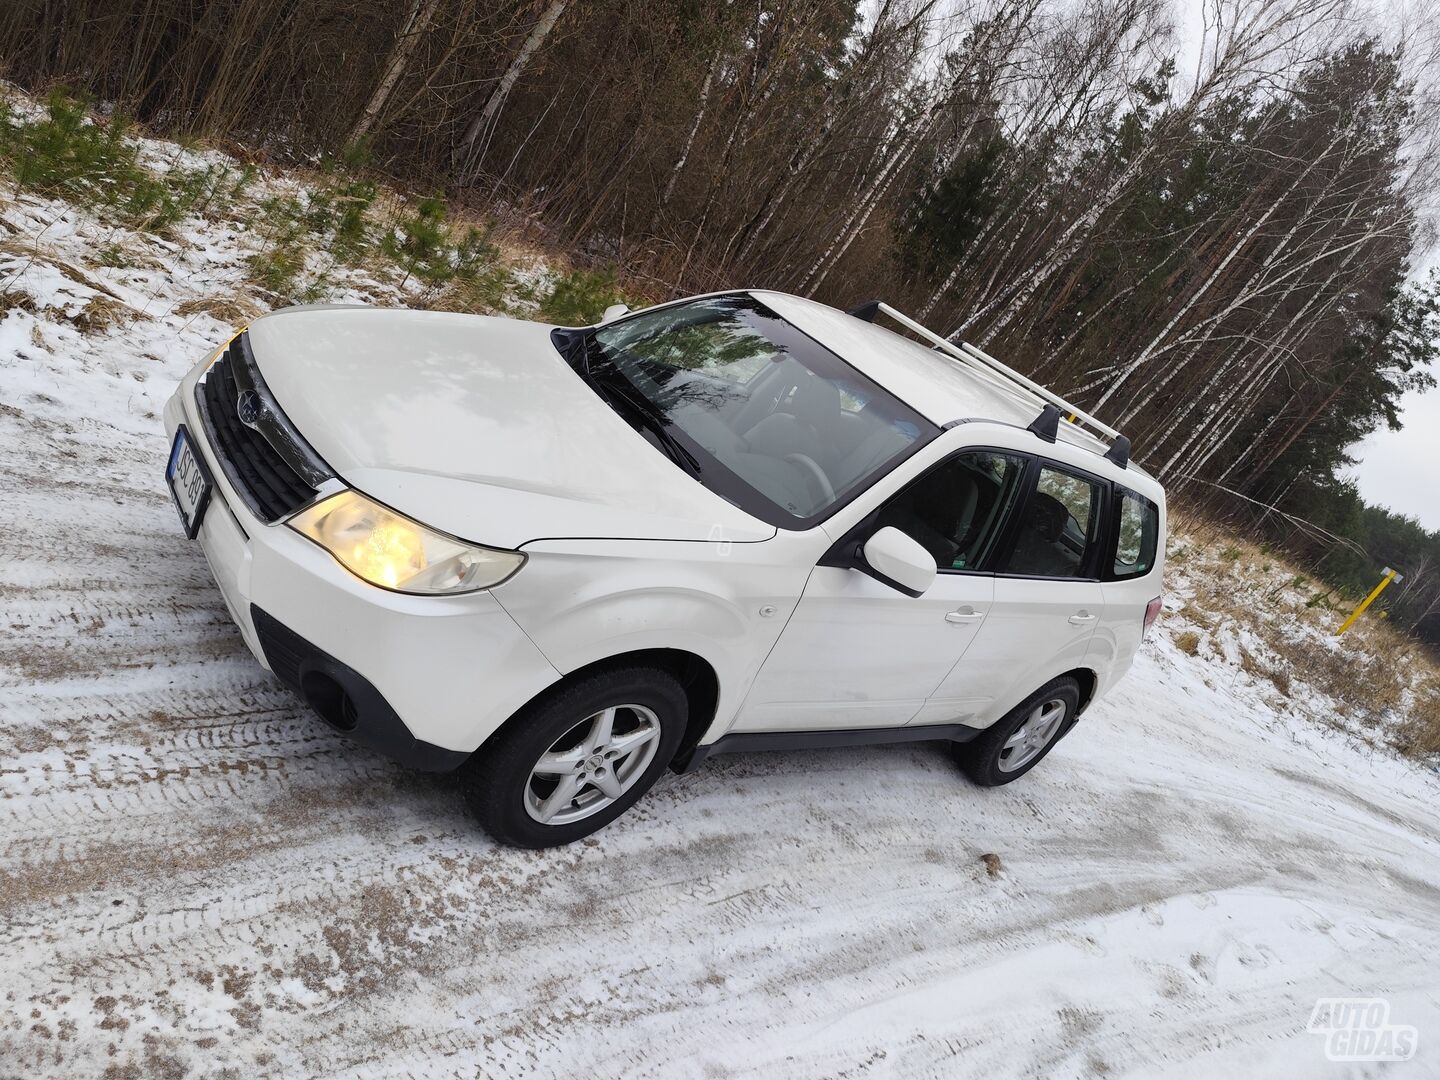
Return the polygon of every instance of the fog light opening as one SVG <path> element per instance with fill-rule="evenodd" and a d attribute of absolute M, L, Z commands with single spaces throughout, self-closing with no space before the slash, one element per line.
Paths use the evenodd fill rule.
<path fill-rule="evenodd" d="M 301 679 L 301 686 L 304 698 L 313 710 L 331 726 L 341 731 L 348 731 L 355 728 L 358 718 L 354 702 L 337 681 L 321 671 L 312 670 L 304 673 Z"/>

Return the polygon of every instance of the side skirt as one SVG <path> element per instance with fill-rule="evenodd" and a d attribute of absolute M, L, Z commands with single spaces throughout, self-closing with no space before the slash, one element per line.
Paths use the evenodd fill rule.
<path fill-rule="evenodd" d="M 682 773 L 693 771 L 711 755 L 771 750 L 796 750 L 925 741 L 968 742 L 978 737 L 984 730 L 961 724 L 946 724 L 911 727 L 833 729 L 773 732 L 743 732 L 727 734 L 714 743 L 698 746 L 685 762 L 678 763 L 674 771 Z"/>

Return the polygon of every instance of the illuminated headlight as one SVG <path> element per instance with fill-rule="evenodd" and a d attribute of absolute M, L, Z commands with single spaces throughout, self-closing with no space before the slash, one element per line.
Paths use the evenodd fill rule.
<path fill-rule="evenodd" d="M 472 545 L 434 531 L 353 491 L 344 491 L 319 502 L 292 517 L 287 524 L 323 548 L 350 571 L 371 584 L 399 592 L 428 595 L 466 593 L 498 585 L 516 572 L 525 561 L 525 554 Z"/>

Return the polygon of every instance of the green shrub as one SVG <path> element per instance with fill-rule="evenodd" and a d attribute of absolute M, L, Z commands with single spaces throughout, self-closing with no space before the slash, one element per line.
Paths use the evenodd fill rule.
<path fill-rule="evenodd" d="M 112 242 L 100 249 L 96 256 L 96 264 L 111 268 L 121 268 L 129 265 L 129 259 L 121 246 Z"/>
<path fill-rule="evenodd" d="M 305 265 L 306 255 L 304 249 L 292 243 L 282 243 L 247 258 L 247 265 L 256 284 L 276 295 L 288 299 L 294 291 L 299 276 Z"/>
<path fill-rule="evenodd" d="M 275 195 L 262 200 L 256 226 L 266 245 L 264 250 L 248 258 L 247 262 L 253 281 L 264 289 L 284 299 L 290 299 L 305 265 L 307 253 L 312 245 L 313 210 L 301 199 L 288 195 Z"/>
<path fill-rule="evenodd" d="M 511 297 L 515 289 L 514 277 L 508 268 L 497 265 L 467 278 L 455 281 L 431 304 L 435 309 L 476 314 L 505 314 L 511 311 Z"/>
<path fill-rule="evenodd" d="M 457 280 L 472 280 L 495 261 L 497 251 L 484 231 L 470 227 L 457 242 L 445 220 L 446 205 L 443 197 L 431 196 L 420 201 L 388 229 L 381 243 L 382 250 L 403 270 L 402 287 L 413 277 L 430 287 L 442 286 Z"/>
<path fill-rule="evenodd" d="M 614 271 L 609 269 L 598 271 L 574 270 L 560 277 L 540 303 L 539 315 L 546 321 L 567 326 L 591 325 L 601 318 L 605 309 L 613 304 L 626 302 L 617 287 Z"/>
<path fill-rule="evenodd" d="M 361 179 L 344 183 L 334 191 L 335 213 L 333 229 L 333 245 L 338 255 L 352 261 L 359 258 L 370 246 L 369 213 L 378 191 L 378 186 L 374 181 Z"/>
<path fill-rule="evenodd" d="M 162 232 L 215 196 L 228 182 L 229 170 L 216 165 L 194 170 L 175 168 L 160 176 L 139 163 L 139 144 L 129 136 L 129 122 L 119 115 L 102 124 L 92 119 L 86 103 L 60 88 L 47 97 L 44 114 L 35 118 L 20 117 L 9 107 L 0 102 L 0 157 L 18 188 L 66 200 L 80 206 L 108 211 L 130 225 L 153 232 Z"/>
<path fill-rule="evenodd" d="M 62 90 L 55 90 L 47 99 L 45 116 L 32 120 L 18 117 L 8 105 L 0 104 L 0 149 L 18 187 L 48 195 L 86 202 L 113 201 L 117 194 L 113 190 L 115 179 L 126 178 L 137 168 L 138 147 L 124 139 L 124 122 L 118 117 L 106 126 L 91 123 L 85 105 Z"/>
<path fill-rule="evenodd" d="M 356 173 L 368 163 L 369 147 L 358 143 L 321 162 L 321 181 L 300 195 L 276 195 L 239 207 L 243 195 L 258 175 L 250 164 L 237 171 L 220 165 L 153 171 L 140 162 L 140 145 L 125 118 L 118 116 L 102 122 L 91 117 L 87 103 L 64 90 L 55 90 L 38 116 L 22 116 L 0 101 L 0 163 L 17 187 L 112 215 L 133 227 L 162 233 L 191 213 L 217 213 L 235 207 L 263 239 L 265 249 L 247 260 L 255 283 L 283 299 L 322 299 L 332 291 L 326 268 L 307 276 L 306 267 L 310 252 L 328 252 L 332 259 L 354 265 L 379 255 L 394 263 L 402 286 L 414 279 L 432 296 L 441 289 L 465 286 L 459 297 L 469 309 L 504 310 L 511 279 L 497 264 L 498 251 L 484 229 L 453 230 L 446 221 L 446 201 L 437 195 L 407 205 L 396 220 L 384 227 L 375 221 L 374 206 L 380 190 L 378 183 Z M 121 265 L 125 255 L 117 244 L 100 255 L 104 265 Z"/>
<path fill-rule="evenodd" d="M 312 304 L 323 303 L 331 299 L 334 283 L 328 273 L 322 271 L 309 281 L 299 293 L 296 298 L 298 303 L 305 304 Z"/>
<path fill-rule="evenodd" d="M 329 250 L 335 259 L 354 265 L 372 249 L 374 240 L 370 212 L 379 188 L 373 180 L 334 176 L 332 184 L 306 191 L 302 196 L 275 195 L 261 201 L 257 228 L 267 244 L 266 251 L 248 260 L 256 282 L 270 291 L 293 299 L 299 277 L 310 250 Z M 306 284 L 295 296 L 307 302 L 317 294 L 327 294 L 331 284 L 322 277 Z"/>
<path fill-rule="evenodd" d="M 323 185 L 310 191 L 308 224 L 314 233 L 325 234 L 336 256 L 352 263 L 367 253 L 372 243 L 370 214 L 380 186 L 373 180 L 353 175 L 369 163 L 368 147 L 362 142 L 346 146 L 338 156 L 323 158 L 320 168 L 327 181 Z"/>

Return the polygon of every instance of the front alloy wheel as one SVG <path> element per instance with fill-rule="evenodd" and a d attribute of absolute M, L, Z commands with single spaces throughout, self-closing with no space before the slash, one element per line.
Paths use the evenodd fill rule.
<path fill-rule="evenodd" d="M 600 670 L 568 680 L 520 711 L 467 762 L 460 772 L 462 792 L 483 827 L 498 841 L 529 849 L 569 844 L 595 832 L 625 812 L 647 791 L 675 756 L 685 731 L 689 705 L 685 690 L 672 674 L 652 667 Z"/>
<path fill-rule="evenodd" d="M 545 825 L 565 825 L 588 818 L 621 798 L 637 783 L 655 757 L 664 731 L 656 714 L 645 706 L 633 703 L 604 708 L 575 726 L 547 749 L 532 768 L 525 794 L 525 809 L 535 821 Z"/>

